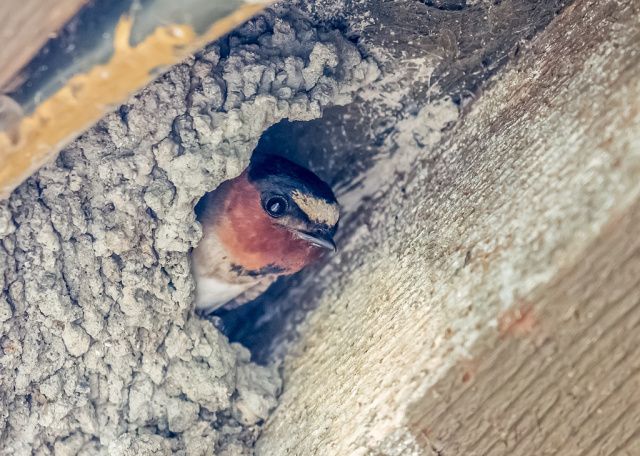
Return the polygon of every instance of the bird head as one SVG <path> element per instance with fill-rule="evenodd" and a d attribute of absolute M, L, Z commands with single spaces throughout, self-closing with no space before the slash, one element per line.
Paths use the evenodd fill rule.
<path fill-rule="evenodd" d="M 195 250 L 196 268 L 201 271 L 211 271 L 223 269 L 225 264 L 235 273 L 252 277 L 273 274 L 277 275 L 293 273 L 319 258 L 324 250 L 336 251 L 336 247 L 333 239 L 339 221 L 339 205 L 330 187 L 311 171 L 277 155 L 260 155 L 252 159 L 248 168 L 236 178 L 224 182 L 215 190 L 207 194 L 195 208 L 203 228 L 203 239 Z"/>
<path fill-rule="evenodd" d="M 273 224 L 287 230 L 296 237 L 316 247 L 336 251 L 336 246 L 333 239 L 338 225 L 340 211 L 338 203 L 330 187 L 316 175 L 307 169 L 279 156 L 268 154 L 253 158 L 248 169 L 247 178 L 260 194 L 261 207 Z"/>

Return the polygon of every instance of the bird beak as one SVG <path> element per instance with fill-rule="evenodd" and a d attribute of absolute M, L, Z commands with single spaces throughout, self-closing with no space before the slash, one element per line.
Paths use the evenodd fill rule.
<path fill-rule="evenodd" d="M 323 233 L 318 233 L 320 232 L 313 233 L 302 231 L 297 231 L 296 229 L 295 233 L 299 238 L 304 240 L 310 243 L 315 246 L 326 249 L 336 252 L 337 250 L 336 244 L 330 235 Z"/>

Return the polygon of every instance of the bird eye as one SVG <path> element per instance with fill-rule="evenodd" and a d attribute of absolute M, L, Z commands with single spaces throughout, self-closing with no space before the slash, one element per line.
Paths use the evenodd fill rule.
<path fill-rule="evenodd" d="M 278 217 L 283 216 L 287 209 L 287 202 L 285 198 L 281 196 L 272 196 L 266 200 L 264 207 L 268 214 L 273 217 Z"/>

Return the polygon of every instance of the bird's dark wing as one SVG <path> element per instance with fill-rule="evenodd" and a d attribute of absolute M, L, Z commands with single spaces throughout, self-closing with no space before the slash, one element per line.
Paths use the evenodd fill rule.
<path fill-rule="evenodd" d="M 266 291 L 277 278 L 278 277 L 274 275 L 266 277 L 244 292 L 222 306 L 225 310 L 229 310 L 234 309 L 251 301 L 252 301 Z"/>

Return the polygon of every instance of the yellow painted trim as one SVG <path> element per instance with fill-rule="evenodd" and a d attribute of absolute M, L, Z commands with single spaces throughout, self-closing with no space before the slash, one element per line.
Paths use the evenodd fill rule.
<path fill-rule="evenodd" d="M 25 179 L 43 165 L 55 157 L 59 150 L 96 122 L 105 114 L 124 101 L 134 92 L 151 82 L 155 77 L 153 73 L 157 68 L 166 67 L 179 62 L 208 43 L 231 31 L 263 9 L 265 4 L 251 4 L 239 8 L 228 16 L 216 22 L 203 35 L 198 35 L 190 25 L 174 24 L 159 27 L 143 41 L 134 47 L 129 45 L 133 20 L 126 16 L 121 17 L 114 34 L 114 53 L 109 62 L 94 67 L 86 73 L 75 75 L 60 89 L 36 108 L 33 114 L 23 118 L 12 133 L 0 133 L 0 199 L 4 199 Z"/>

